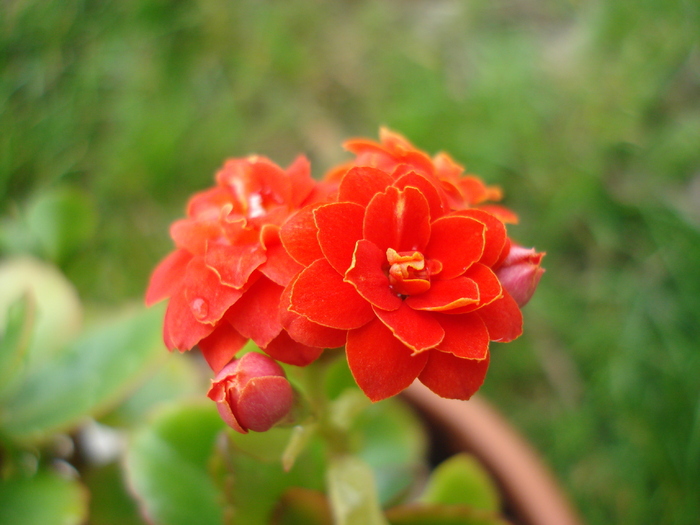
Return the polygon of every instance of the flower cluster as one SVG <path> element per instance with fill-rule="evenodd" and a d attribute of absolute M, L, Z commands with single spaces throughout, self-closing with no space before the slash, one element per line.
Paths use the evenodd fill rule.
<path fill-rule="evenodd" d="M 321 183 L 310 178 L 308 163 L 301 157 L 285 171 L 262 157 L 229 160 L 217 174 L 217 186 L 191 198 L 186 219 L 176 222 L 170 230 L 177 248 L 154 272 L 147 294 L 148 304 L 170 297 L 164 325 L 164 340 L 170 349 L 186 350 L 198 345 L 215 373 L 221 371 L 249 338 L 276 361 L 303 367 L 314 361 L 325 348 L 345 347 L 348 365 L 359 387 L 373 402 L 395 395 L 410 385 L 416 378 L 442 397 L 468 400 L 483 382 L 489 362 L 489 341 L 511 342 L 523 332 L 520 307 L 529 300 L 542 274 L 541 254 L 510 242 L 505 224 L 517 222 L 516 214 L 494 202 L 502 198 L 499 188 L 486 186 L 443 153 L 432 158 L 395 133 L 382 129 L 379 143 L 361 138 L 345 143 L 355 159 L 331 170 Z M 227 397 L 217 389 L 219 405 Z"/>

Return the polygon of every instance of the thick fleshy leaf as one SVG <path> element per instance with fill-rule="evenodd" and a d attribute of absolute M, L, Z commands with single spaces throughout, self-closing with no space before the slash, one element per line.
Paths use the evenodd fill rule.
<path fill-rule="evenodd" d="M 391 525 L 511 525 L 511 522 L 506 520 L 495 513 L 474 508 L 467 505 L 449 505 L 430 503 L 412 503 L 394 507 L 388 510 L 386 514 Z"/>
<path fill-rule="evenodd" d="M 273 520 L 270 522 L 276 525 L 333 525 L 333 520 L 329 501 L 324 493 L 320 491 L 314 491 L 297 487 L 289 487 L 282 495 L 275 509 Z"/>
<path fill-rule="evenodd" d="M 0 398 L 6 389 L 12 385 L 13 380 L 19 383 L 23 378 L 24 361 L 30 343 L 36 315 L 36 301 L 31 293 L 26 293 L 9 305 L 5 313 L 4 326 L 0 325 L 0 365 Z"/>
<path fill-rule="evenodd" d="M 453 505 L 466 505 L 487 511 L 496 512 L 500 511 L 500 502 L 499 491 L 491 475 L 475 457 L 465 453 L 459 453 L 444 461 L 433 470 L 424 492 L 420 498 L 420 502 Z"/>
<path fill-rule="evenodd" d="M 387 258 L 386 253 L 381 251 L 377 246 L 370 241 L 361 238 L 356 245 L 352 264 L 345 275 L 345 280 L 353 285 L 361 296 L 375 306 L 384 310 L 395 310 L 401 306 L 402 302 L 399 296 L 391 290 L 389 280 L 385 272 L 385 266 L 387 266 Z"/>
<path fill-rule="evenodd" d="M 372 242 L 381 250 L 385 252 L 388 248 L 392 248 L 398 252 L 405 251 L 423 251 L 430 238 L 430 212 L 427 200 L 418 189 L 411 187 L 400 190 L 392 186 L 387 188 L 386 192 L 375 195 L 367 207 L 363 226 L 364 238 Z"/>
<path fill-rule="evenodd" d="M 481 360 L 486 358 L 488 353 L 489 339 L 489 334 L 485 324 L 477 314 L 466 314 L 457 316 L 451 315 L 439 314 L 439 321 L 445 333 L 445 337 L 438 347 L 438 350 L 449 353 L 461 358 Z"/>
<path fill-rule="evenodd" d="M 314 209 L 320 205 L 315 203 L 300 210 L 289 218 L 282 226 L 280 230 L 280 238 L 283 245 L 286 250 L 291 257 L 303 266 L 307 266 L 316 260 L 323 257 L 323 253 L 318 243 L 317 234 L 317 229 L 314 217 Z"/>
<path fill-rule="evenodd" d="M 92 525 L 115 525 L 119 524 L 140 525 L 149 525 L 139 514 L 138 509 L 133 497 L 128 491 L 125 485 L 120 465 L 116 462 L 112 462 L 105 465 L 91 466 L 84 470 L 81 469 L 81 478 L 89 492 L 89 521 L 86 522 Z M 33 521 L 30 523 L 49 523 L 42 521 Z M 4 523 L 0 518 L 0 522 Z"/>
<path fill-rule="evenodd" d="M 461 275 L 474 263 L 481 258 L 484 246 L 485 225 L 477 220 L 466 217 L 454 216 L 447 216 L 434 221 L 431 226 L 431 238 L 425 252 L 427 258 L 439 260 L 442 264 L 442 270 L 435 278 L 442 280 L 452 279 Z"/>
<path fill-rule="evenodd" d="M 181 404 L 161 410 L 150 424 L 138 431 L 130 442 L 126 454 L 126 473 L 129 485 L 136 496 L 142 513 L 152 522 L 164 525 L 188 525 L 194 523 L 205 525 L 221 524 L 223 519 L 223 510 L 220 504 L 222 496 L 208 472 L 208 464 L 217 436 L 224 428 L 224 423 L 210 403 L 185 406 Z"/>
<path fill-rule="evenodd" d="M 361 328 L 348 332 L 346 352 L 349 367 L 357 384 L 371 400 L 375 402 L 397 394 L 409 386 L 422 370 L 427 360 L 427 352 L 413 356 L 411 349 L 398 340 L 392 333 L 379 319 L 375 319 Z"/>
<path fill-rule="evenodd" d="M 242 335 L 227 322 L 221 322 L 210 335 L 199 341 L 198 346 L 205 359 L 214 373 L 218 373 L 235 355 L 246 343 L 248 339 Z"/>
<path fill-rule="evenodd" d="M 173 252 L 163 259 L 152 273 L 145 298 L 146 305 L 150 306 L 168 297 L 172 296 L 181 284 L 184 277 L 187 265 L 192 258 L 191 254 L 185 250 L 181 249 Z"/>
<path fill-rule="evenodd" d="M 445 335 L 445 331 L 432 313 L 414 310 L 403 301 L 399 309 L 392 311 L 385 311 L 378 308 L 374 309 L 376 315 L 392 332 L 392 333 L 416 354 L 439 345 Z"/>
<path fill-rule="evenodd" d="M 316 360 L 325 349 L 322 347 L 314 347 L 303 344 L 293 340 L 286 331 L 282 331 L 274 340 L 270 342 L 264 350 L 269 356 L 281 362 L 296 366 L 305 366 Z"/>
<path fill-rule="evenodd" d="M 346 338 L 346 331 L 332 328 L 314 323 L 303 316 L 289 310 L 291 303 L 291 293 L 293 282 L 284 291 L 280 300 L 280 319 L 283 326 L 293 340 L 307 346 L 322 348 L 336 348 L 344 345 Z"/>
<path fill-rule="evenodd" d="M 391 185 L 393 181 L 392 177 L 385 172 L 376 168 L 362 166 L 364 167 L 353 167 L 343 176 L 338 191 L 338 202 L 346 201 L 356 203 L 364 207 L 369 203 L 375 194 L 385 191 L 386 188 Z"/>
<path fill-rule="evenodd" d="M 259 244 L 237 245 L 230 246 L 224 245 L 214 245 L 210 244 L 207 251 L 204 259 L 206 266 L 214 269 L 219 276 L 222 284 L 238 289 L 242 288 L 247 282 L 251 274 L 266 260 L 265 249 Z"/>
<path fill-rule="evenodd" d="M 185 297 L 184 293 L 180 292 L 172 296 L 168 303 L 163 326 L 163 337 L 166 347 L 171 350 L 176 349 L 180 351 L 184 351 L 189 350 L 193 347 L 201 340 L 211 334 L 215 327 L 213 324 L 206 324 L 198 322 L 195 318 L 192 312 L 189 301 Z"/>
<path fill-rule="evenodd" d="M 485 323 L 489 332 L 490 340 L 500 342 L 509 342 L 515 339 L 521 335 L 523 322 L 521 310 L 515 301 L 506 290 L 503 290 L 503 297 L 475 311 L 480 316 Z"/>
<path fill-rule="evenodd" d="M 340 274 L 344 274 L 351 265 L 356 242 L 362 238 L 362 227 L 364 215 L 364 207 L 351 202 L 337 202 L 321 206 L 314 211 L 314 217 L 318 231 L 318 241 L 324 255 L 332 267 Z"/>
<path fill-rule="evenodd" d="M 69 429 L 87 416 L 94 416 L 114 405 L 144 379 L 167 354 L 163 350 L 159 332 L 162 309 L 156 308 L 149 311 L 139 311 L 120 316 L 107 324 L 95 327 L 70 345 L 58 355 L 36 367 L 3 403 L 2 422 L 3 433 L 13 439 L 29 441 L 39 440 L 53 432 Z"/>
<path fill-rule="evenodd" d="M 449 353 L 434 350 L 425 353 L 429 356 L 427 362 L 419 376 L 419 380 L 439 396 L 452 399 L 468 400 L 482 385 L 488 368 L 489 356 L 482 360 L 464 359 L 456 357 Z"/>
<path fill-rule="evenodd" d="M 330 501 L 335 525 L 389 525 L 384 516 L 377 497 L 376 487 L 372 471 L 367 464 L 355 456 L 347 455 L 336 455 L 331 457 L 327 475 L 327 482 Z"/>
<path fill-rule="evenodd" d="M 0 522 L 4 525 L 26 525 L 30 524 L 53 525 L 80 525 L 87 519 L 89 494 L 83 485 L 75 479 L 68 479 L 52 472 L 41 470 L 31 478 L 27 477 L 4 479 L 0 481 Z"/>
<path fill-rule="evenodd" d="M 284 288 L 264 277 L 257 280 L 225 314 L 225 318 L 242 336 L 252 339 L 259 347 L 264 347 L 279 334 L 282 328 L 279 316 L 280 298 Z"/>
<path fill-rule="evenodd" d="M 293 285 L 291 296 L 291 310 L 306 317 L 317 324 L 343 330 L 358 328 L 374 318 L 371 306 L 366 300 L 362 298 L 351 284 L 343 281 L 343 277 L 335 271 L 324 258 L 316 261 L 300 273 Z"/>
<path fill-rule="evenodd" d="M 446 311 L 478 302 L 479 298 L 479 294 L 477 284 L 472 280 L 463 276 L 457 278 L 445 281 L 433 281 L 429 290 L 424 293 L 407 297 L 405 301 L 408 305 L 417 310 L 440 311 Z"/>

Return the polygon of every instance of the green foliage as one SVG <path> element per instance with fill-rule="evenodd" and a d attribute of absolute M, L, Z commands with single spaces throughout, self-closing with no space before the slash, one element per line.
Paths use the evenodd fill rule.
<path fill-rule="evenodd" d="M 23 525 L 31 523 L 39 523 L 47 525 L 78 525 L 85 522 L 87 516 L 88 506 L 87 491 L 75 480 L 68 479 L 48 471 L 42 471 L 31 477 L 23 478 L 11 478 L 0 482 L 0 522 L 4 525 Z"/>
<path fill-rule="evenodd" d="M 213 173 L 226 157 L 258 152 L 285 164 L 299 151 L 308 152 L 316 175 L 343 157 L 339 142 L 351 135 L 375 135 L 379 124 L 392 126 L 428 151 L 444 150 L 491 183 L 503 186 L 507 204 L 520 214 L 522 223 L 509 230 L 519 242 L 546 250 L 546 275 L 525 313 L 525 336 L 508 346 L 495 345 L 485 390 L 535 442 L 574 498 L 587 523 L 694 524 L 699 514 L 700 400 L 697 314 L 700 310 L 699 235 L 700 112 L 698 43 L 700 8 L 694 0 L 660 0 L 600 2 L 432 2 L 372 1 L 224 2 L 142 0 L 126 2 L 24 0 L 5 3 L 0 26 L 0 255 L 31 253 L 55 261 L 91 309 L 141 297 L 149 272 L 171 246 L 166 234 L 170 221 L 182 215 L 186 197 L 210 184 Z M 45 360 L 52 360 L 77 336 L 83 312 L 74 289 L 35 262 L 0 262 L 0 314 L 3 331 L 1 379 L 13 370 L 30 372 Z M 26 282 L 34 283 L 35 320 L 21 312 L 26 290 Z M 132 425 L 145 415 L 132 407 L 112 421 Z M 33 328 L 28 348 L 11 342 L 29 323 Z M 0 384 L 4 396 L 20 383 Z M 148 394 L 150 408 L 164 398 Z"/>

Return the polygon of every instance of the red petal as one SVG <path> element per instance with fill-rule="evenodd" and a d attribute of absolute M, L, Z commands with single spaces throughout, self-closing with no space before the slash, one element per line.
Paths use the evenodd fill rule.
<path fill-rule="evenodd" d="M 263 376 L 251 379 L 239 393 L 236 409 L 238 422 L 245 428 L 258 432 L 266 432 L 287 415 L 294 402 L 292 389 L 287 379 L 280 376 Z"/>
<path fill-rule="evenodd" d="M 202 257 L 194 257 L 188 264 L 183 285 L 185 297 L 195 319 L 202 323 L 212 324 L 220 320 L 226 310 L 240 298 L 243 292 L 230 286 L 221 283 L 217 272 L 207 265 Z"/>
<path fill-rule="evenodd" d="M 336 348 L 344 345 L 346 338 L 346 331 L 319 325 L 296 313 L 289 311 L 292 287 L 291 283 L 283 292 L 280 302 L 280 319 L 283 326 L 289 334 L 291 338 L 298 342 L 311 347 L 328 348 Z"/>
<path fill-rule="evenodd" d="M 351 283 L 356 289 L 359 294 L 373 305 L 385 310 L 396 310 L 401 306 L 402 302 L 398 296 L 391 291 L 389 280 L 383 268 L 387 263 L 386 254 L 370 241 L 362 239 L 357 242 L 352 264 L 345 275 L 345 281 Z"/>
<path fill-rule="evenodd" d="M 317 238 L 317 229 L 313 215 L 313 211 L 318 205 L 318 204 L 305 207 L 289 218 L 282 226 L 280 232 L 280 238 L 283 245 L 291 257 L 302 265 L 307 266 L 316 260 L 323 257 Z"/>
<path fill-rule="evenodd" d="M 316 184 L 310 173 L 310 164 L 308 160 L 304 155 L 299 155 L 287 169 L 286 172 L 290 180 L 292 193 L 290 204 L 296 208 L 306 199 L 313 190 Z"/>
<path fill-rule="evenodd" d="M 353 254 L 357 240 L 362 238 L 362 224 L 364 216 L 364 208 L 357 204 L 349 202 L 338 202 L 320 206 L 314 212 L 314 217 L 318 230 L 318 242 L 324 255 L 333 268 L 343 275 L 352 263 Z"/>
<path fill-rule="evenodd" d="M 464 276 L 476 282 L 479 292 L 479 301 L 469 305 L 446 312 L 452 314 L 461 314 L 473 311 L 491 303 L 503 296 L 503 288 L 500 281 L 494 272 L 488 267 L 480 263 L 475 263 L 465 274 Z"/>
<path fill-rule="evenodd" d="M 457 212 L 460 216 L 471 217 L 486 225 L 484 248 L 483 253 L 479 261 L 487 266 L 494 266 L 498 260 L 506 242 L 507 235 L 505 226 L 501 220 L 492 214 L 480 209 L 468 209 Z"/>
<path fill-rule="evenodd" d="M 333 328 L 344 330 L 358 328 L 374 318 L 370 304 L 360 296 L 352 285 L 343 281 L 342 276 L 335 271 L 324 258 L 316 261 L 300 273 L 293 285 L 291 297 L 291 310 L 306 317 L 313 322 Z"/>
<path fill-rule="evenodd" d="M 428 362 L 419 376 L 419 380 L 439 396 L 452 399 L 468 400 L 481 386 L 485 378 L 489 362 L 488 354 L 484 360 L 461 359 L 448 353 L 437 351 L 430 351 Z"/>
<path fill-rule="evenodd" d="M 490 204 L 492 205 L 483 205 L 478 208 L 481 209 L 499 218 L 502 222 L 512 224 L 518 224 L 519 220 L 518 216 L 512 211 L 504 206 L 496 205 Z"/>
<path fill-rule="evenodd" d="M 265 278 L 259 278 L 226 313 L 225 317 L 238 332 L 245 337 L 252 339 L 259 347 L 264 347 L 281 332 L 282 328 L 279 316 L 280 297 L 284 288 Z"/>
<path fill-rule="evenodd" d="M 479 299 L 479 292 L 476 282 L 463 276 L 457 278 L 445 281 L 433 281 L 429 290 L 422 294 L 409 296 L 404 300 L 410 307 L 417 310 L 440 311 L 445 311 L 471 304 L 477 303 Z"/>
<path fill-rule="evenodd" d="M 295 366 L 305 366 L 316 360 L 320 356 L 324 349 L 323 348 L 306 346 L 291 339 L 286 331 L 282 331 L 264 350 L 269 356 L 278 361 Z"/>
<path fill-rule="evenodd" d="M 206 265 L 214 269 L 219 275 L 222 283 L 238 289 L 244 286 L 255 269 L 266 261 L 265 249 L 260 244 L 249 244 L 247 245 L 236 245 L 232 246 L 222 245 L 211 245 L 207 251 L 205 257 L 205 261 Z"/>
<path fill-rule="evenodd" d="M 163 299 L 172 296 L 181 285 L 187 265 L 192 258 L 191 254 L 185 250 L 176 250 L 163 259 L 156 268 L 151 276 L 145 299 L 146 306 L 150 306 Z"/>
<path fill-rule="evenodd" d="M 364 238 L 373 242 L 381 250 L 385 252 L 387 248 L 394 248 L 397 252 L 415 250 L 422 251 L 430 238 L 430 214 L 428 202 L 421 192 L 417 188 L 410 187 L 400 190 L 394 187 L 388 187 L 386 192 L 375 195 L 367 207 L 363 226 Z"/>
<path fill-rule="evenodd" d="M 366 207 L 375 194 L 385 191 L 386 188 L 391 185 L 393 181 L 392 177 L 383 171 L 372 167 L 353 167 L 342 178 L 338 191 L 338 201 L 346 201 L 356 203 Z"/>
<path fill-rule="evenodd" d="M 485 323 L 489 332 L 489 336 L 492 341 L 503 342 L 508 342 L 514 340 L 522 334 L 522 314 L 517 304 L 507 291 L 503 289 L 503 297 L 495 301 L 490 304 L 478 309 L 475 313 L 479 315 Z"/>
<path fill-rule="evenodd" d="M 394 171 L 393 176 L 397 179 L 393 186 L 403 189 L 409 186 L 418 188 L 425 197 L 429 204 L 431 219 L 434 220 L 444 215 L 446 208 L 440 195 L 434 184 L 425 176 L 419 174 L 412 170 L 405 172 L 412 167 L 406 165 L 401 165 Z"/>
<path fill-rule="evenodd" d="M 395 338 L 389 329 L 379 320 L 375 319 L 361 328 L 348 332 L 346 351 L 349 367 L 358 385 L 370 399 L 374 402 L 397 394 L 409 386 L 422 370 L 427 360 L 427 352 L 416 355 L 411 355 L 411 349 Z"/>
<path fill-rule="evenodd" d="M 222 321 L 210 335 L 199 341 L 198 346 L 205 359 L 214 373 L 218 373 L 224 366 L 230 362 L 238 351 L 244 346 L 248 339 L 239 334 L 230 324 Z"/>
<path fill-rule="evenodd" d="M 174 222 L 170 228 L 170 234 L 177 247 L 184 249 L 194 254 L 204 254 L 208 241 L 222 236 L 223 232 L 218 220 L 206 220 L 183 219 Z"/>
<path fill-rule="evenodd" d="M 430 241 L 425 251 L 426 258 L 439 260 L 442 264 L 442 270 L 436 278 L 443 280 L 451 279 L 463 274 L 473 263 L 479 260 L 483 252 L 484 246 L 485 224 L 471 218 L 456 216 L 449 216 L 440 218 L 432 223 Z"/>
<path fill-rule="evenodd" d="M 282 286 L 286 286 L 303 267 L 296 262 L 287 252 L 283 246 L 279 238 L 279 227 L 276 234 L 264 240 L 266 252 L 266 261 L 259 267 L 259 271 L 274 282 Z M 263 228 L 263 232 L 268 230 L 277 227 Z"/>
<path fill-rule="evenodd" d="M 164 342 L 169 349 L 177 349 L 181 351 L 185 351 L 190 349 L 196 345 L 199 341 L 210 334 L 214 329 L 214 325 L 201 323 L 196 320 L 190 308 L 189 302 L 185 297 L 184 293 L 180 292 L 175 294 L 170 298 L 166 312 L 164 321 L 163 330 Z"/>
<path fill-rule="evenodd" d="M 445 333 L 441 325 L 431 313 L 413 310 L 406 303 L 402 303 L 401 307 L 394 311 L 385 311 L 375 308 L 375 315 L 391 330 L 393 334 L 414 352 L 418 353 L 436 346 L 443 340 Z"/>
<path fill-rule="evenodd" d="M 488 355 L 489 335 L 485 324 L 479 316 L 475 314 L 465 314 L 460 316 L 446 315 L 440 315 L 438 319 L 445 332 L 445 336 L 443 340 L 437 348 L 438 350 L 452 354 L 457 357 L 461 358 L 479 360 L 485 359 Z"/>

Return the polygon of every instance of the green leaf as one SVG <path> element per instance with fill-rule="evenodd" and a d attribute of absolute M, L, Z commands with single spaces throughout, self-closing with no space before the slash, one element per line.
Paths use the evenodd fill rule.
<path fill-rule="evenodd" d="M 42 439 L 52 432 L 69 428 L 88 416 L 93 416 L 115 404 L 141 381 L 154 365 L 166 357 L 161 340 L 161 329 L 162 312 L 159 308 L 148 311 L 138 310 L 94 329 L 76 341 L 63 352 L 34 369 L 12 393 L 2 408 L 0 416 L 0 425 L 5 433 L 16 440 L 34 441 Z"/>
<path fill-rule="evenodd" d="M 59 262 L 93 236 L 97 222 L 97 215 L 94 203 L 89 195 L 75 188 L 63 187 L 40 193 L 30 204 L 27 210 L 26 221 L 30 235 L 38 240 L 43 252 L 52 260 Z"/>
<path fill-rule="evenodd" d="M 283 494 L 291 487 L 299 487 L 319 491 L 324 489 L 324 463 L 322 446 L 317 436 L 313 436 L 290 470 L 286 473 L 280 460 L 281 454 L 292 433 L 291 429 L 279 428 L 263 433 L 238 434 L 231 431 L 227 434 L 229 438 L 218 449 L 214 464 L 216 476 L 225 492 L 232 517 L 231 523 L 235 525 L 263 524 L 268 523 Z M 264 443 L 268 446 L 268 451 L 263 453 Z M 240 444 L 246 447 L 246 451 L 240 448 Z"/>
<path fill-rule="evenodd" d="M 427 448 L 427 438 L 422 423 L 412 410 L 407 407 L 400 399 L 392 398 L 370 406 L 360 414 L 353 428 L 357 440 L 354 444 L 357 455 L 372 467 L 379 492 L 380 501 L 386 506 L 408 491 L 418 478 L 423 475 L 426 469 L 425 460 Z"/>
<path fill-rule="evenodd" d="M 52 472 L 41 471 L 32 477 L 11 479 L 0 482 L 0 524 L 5 525 L 25 525 L 30 524 L 53 525 L 78 525 L 85 522 L 87 515 L 88 497 L 87 492 L 81 484 L 75 480 L 66 479 Z"/>
<path fill-rule="evenodd" d="M 136 495 L 144 515 L 159 525 L 211 525 L 223 523 L 223 512 L 221 505 L 222 497 L 207 469 L 217 436 L 225 426 L 212 403 L 170 406 L 162 409 L 151 423 L 138 431 L 128 445 L 126 456 L 126 472 L 130 486 Z"/>
<path fill-rule="evenodd" d="M 331 458 L 327 474 L 328 491 L 336 525 L 387 525 L 387 521 L 382 513 L 371 468 L 359 458 L 348 455 L 342 455 Z"/>
<path fill-rule="evenodd" d="M 432 472 L 425 490 L 420 499 L 423 503 L 452 504 L 463 504 L 471 507 L 494 512 L 500 510 L 500 501 L 497 487 L 489 474 L 474 457 L 468 454 L 462 453 L 452 457 L 442 463 Z"/>
<path fill-rule="evenodd" d="M 297 487 L 294 487 L 289 489 L 283 494 L 270 522 L 271 525 L 333 525 L 331 509 L 325 494 L 319 491 L 314 491 Z"/>
<path fill-rule="evenodd" d="M 462 505 L 421 504 L 417 503 L 395 507 L 387 511 L 386 515 L 391 525 L 508 525 L 509 522 L 493 513 Z"/>
<path fill-rule="evenodd" d="M 9 307 L 23 296 L 30 295 L 34 300 L 36 307 L 36 315 L 29 348 L 26 357 L 26 365 L 28 369 L 44 362 L 60 350 L 79 333 L 82 321 L 82 308 L 76 290 L 60 271 L 52 265 L 27 257 L 17 257 L 0 262 L 0 326 L 6 325 Z"/>
<path fill-rule="evenodd" d="M 10 380 L 21 375 L 20 371 L 23 358 L 28 348 L 36 311 L 35 302 L 32 295 L 27 293 L 10 306 L 7 313 L 6 325 L 0 341 L 0 396 L 6 388 Z"/>
<path fill-rule="evenodd" d="M 82 478 L 90 493 L 89 504 L 90 525 L 120 525 L 124 524 L 135 525 L 145 525 L 145 521 L 140 517 L 136 503 L 131 495 L 127 492 L 119 465 L 114 462 L 103 466 L 92 468 L 83 473 Z"/>
<path fill-rule="evenodd" d="M 207 387 L 203 375 L 197 367 L 199 363 L 190 352 L 182 354 L 178 352 L 169 355 L 163 364 L 150 378 L 111 412 L 100 418 L 100 422 L 117 427 L 132 427 L 144 421 L 149 413 L 156 407 L 181 399 L 200 397 Z"/>

